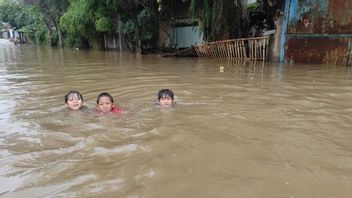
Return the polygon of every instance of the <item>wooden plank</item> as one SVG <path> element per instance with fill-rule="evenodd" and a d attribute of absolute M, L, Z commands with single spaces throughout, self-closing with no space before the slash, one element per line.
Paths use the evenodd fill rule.
<path fill-rule="evenodd" d="M 245 41 L 241 41 L 242 45 L 243 52 L 244 54 L 243 53 L 243 58 L 247 58 L 246 48 L 245 45 Z M 247 42 L 248 44 L 248 41 Z"/>

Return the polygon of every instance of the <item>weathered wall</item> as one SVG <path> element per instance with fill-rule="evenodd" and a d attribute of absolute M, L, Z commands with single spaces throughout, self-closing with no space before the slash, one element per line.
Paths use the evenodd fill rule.
<path fill-rule="evenodd" d="M 284 60 L 289 61 L 315 63 L 329 63 L 344 64 L 344 61 L 348 55 L 350 39 L 352 38 L 352 0 L 288 0 L 288 2 L 285 13 L 288 15 L 287 20 L 287 27 L 285 47 L 285 51 Z"/>

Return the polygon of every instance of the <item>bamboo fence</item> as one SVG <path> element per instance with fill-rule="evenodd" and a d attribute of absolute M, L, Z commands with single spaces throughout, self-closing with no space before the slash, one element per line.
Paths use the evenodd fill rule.
<path fill-rule="evenodd" d="M 242 59 L 259 60 L 265 60 L 268 52 L 269 36 L 264 37 L 259 37 L 247 38 L 235 39 L 219 41 L 212 42 L 200 45 L 194 46 L 194 48 L 199 58 L 200 57 L 204 57 L 219 58 L 226 57 Z"/>
<path fill-rule="evenodd" d="M 352 39 L 349 39 L 349 43 L 348 48 L 347 57 L 346 66 L 352 66 Z"/>

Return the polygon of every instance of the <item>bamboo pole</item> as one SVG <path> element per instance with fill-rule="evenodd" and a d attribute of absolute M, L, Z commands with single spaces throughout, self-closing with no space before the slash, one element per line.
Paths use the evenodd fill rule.
<path fill-rule="evenodd" d="M 227 48 L 227 57 L 231 57 L 232 56 L 231 53 L 231 42 L 229 42 L 229 44 L 228 42 L 226 46 Z"/>
<path fill-rule="evenodd" d="M 227 57 L 227 54 L 226 43 L 222 43 L 222 57 Z"/>
<path fill-rule="evenodd" d="M 258 40 L 254 40 L 254 46 L 255 44 L 254 49 L 255 51 L 254 56 L 255 54 L 254 58 L 257 59 L 258 55 L 258 50 L 259 52 L 258 47 Z"/>
<path fill-rule="evenodd" d="M 212 45 L 211 45 L 213 54 L 213 58 L 214 56 L 216 58 L 218 55 L 217 46 L 218 45 L 214 44 Z"/>
<path fill-rule="evenodd" d="M 234 52 L 233 47 L 233 43 L 231 42 L 229 42 L 230 53 L 229 57 L 233 57 L 233 50 Z"/>
<path fill-rule="evenodd" d="M 237 58 L 242 58 L 242 54 L 241 56 L 242 53 L 241 50 L 241 46 L 240 42 L 236 42 L 237 54 Z"/>
<path fill-rule="evenodd" d="M 213 50 L 212 45 L 208 45 L 208 47 L 211 57 L 214 57 L 215 53 Z"/>
<path fill-rule="evenodd" d="M 266 58 L 266 45 L 267 41 L 265 38 L 263 41 L 263 56 L 262 60 L 265 60 Z"/>
<path fill-rule="evenodd" d="M 224 48 L 225 47 L 225 43 L 221 43 L 220 47 L 221 51 L 221 57 L 226 57 L 226 52 Z"/>
<path fill-rule="evenodd" d="M 245 42 L 243 39 L 241 42 L 242 56 L 242 58 L 247 58 L 246 47 L 245 46 Z"/>
<path fill-rule="evenodd" d="M 262 40 L 258 40 L 257 43 L 258 41 L 258 59 L 262 59 Z"/>
<path fill-rule="evenodd" d="M 238 41 L 240 42 L 237 42 L 238 56 L 238 58 L 243 58 L 243 54 L 242 41 Z"/>
<path fill-rule="evenodd" d="M 237 43 L 235 40 L 234 45 L 234 57 L 237 58 L 238 58 L 238 50 Z"/>
<path fill-rule="evenodd" d="M 256 61 L 258 52 L 257 50 L 258 46 L 256 45 L 258 45 L 257 40 L 254 40 L 254 58 Z"/>
<path fill-rule="evenodd" d="M 249 41 L 249 50 L 250 48 L 249 53 L 250 51 L 249 55 L 249 58 L 252 58 L 253 56 L 253 48 L 252 44 L 253 42 L 249 40 L 248 43 Z"/>
<path fill-rule="evenodd" d="M 215 44 L 210 44 L 212 45 L 209 45 L 211 56 L 212 57 L 216 57 L 216 51 Z"/>
<path fill-rule="evenodd" d="M 242 51 L 241 47 L 242 49 L 241 45 L 241 41 L 237 41 L 235 42 L 236 44 L 236 58 L 242 58 L 241 52 L 242 54 L 241 49 Z"/>

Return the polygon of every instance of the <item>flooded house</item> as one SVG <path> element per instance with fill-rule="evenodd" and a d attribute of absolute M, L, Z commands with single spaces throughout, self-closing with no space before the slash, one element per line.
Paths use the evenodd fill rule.
<path fill-rule="evenodd" d="M 272 36 L 266 36 L 255 38 L 243 38 L 217 41 L 213 42 L 205 42 L 203 39 L 203 35 L 200 29 L 198 20 L 193 18 L 190 9 L 190 0 L 179 0 L 174 2 L 168 15 L 161 17 L 160 23 L 158 48 L 167 50 L 172 49 L 177 51 L 169 55 L 172 56 L 192 56 L 218 58 L 231 57 L 231 58 L 251 60 L 265 60 L 267 55 L 269 52 L 269 38 Z M 256 0 L 248 0 L 247 3 L 252 3 Z"/>
<path fill-rule="evenodd" d="M 269 36 L 269 43 L 266 37 L 251 41 L 251 39 L 240 39 L 223 42 L 223 40 L 198 47 L 198 56 L 215 57 L 231 57 L 249 59 L 265 59 L 276 62 L 299 63 L 327 64 L 342 65 L 352 65 L 352 13 L 349 8 L 352 7 L 352 1 L 330 0 L 279 0 L 278 3 L 281 12 L 275 22 L 277 27 L 273 34 Z M 203 38 L 197 23 L 193 21 L 189 12 L 189 0 L 181 0 L 176 2 L 170 18 L 161 19 L 160 24 L 159 48 L 172 48 L 181 49 L 193 46 L 200 46 L 203 42 Z"/>
<path fill-rule="evenodd" d="M 11 26 L 9 23 L 2 23 L 2 27 L 0 33 L 0 38 L 2 39 L 6 39 L 17 44 L 25 43 L 26 40 L 25 39 L 23 35 L 23 32 L 16 30 L 16 28 Z"/>
<path fill-rule="evenodd" d="M 281 49 L 276 52 L 281 62 L 294 62 L 307 63 L 326 64 L 347 65 L 351 65 L 352 61 L 352 13 L 350 9 L 352 6 L 352 1 L 330 0 L 286 0 L 284 9 L 281 33 L 281 42 L 277 49 Z"/>
<path fill-rule="evenodd" d="M 198 21 L 194 20 L 191 13 L 189 9 L 190 5 L 190 0 L 180 0 L 178 1 L 174 1 L 174 4 L 167 15 L 162 16 L 160 20 L 159 29 L 159 34 L 158 47 L 161 49 L 173 49 L 180 50 L 185 49 L 203 42 L 203 35 L 198 26 Z"/>

